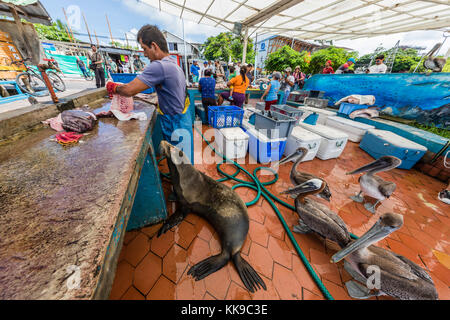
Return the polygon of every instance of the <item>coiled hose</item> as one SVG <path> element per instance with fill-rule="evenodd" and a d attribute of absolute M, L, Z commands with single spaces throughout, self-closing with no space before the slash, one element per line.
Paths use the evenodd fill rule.
<path fill-rule="evenodd" d="M 203 139 L 214 152 L 223 158 L 223 161 L 218 164 L 217 167 L 218 172 L 225 177 L 216 181 L 223 182 L 230 180 L 238 182 L 240 183 L 232 187 L 233 191 L 238 188 L 249 188 L 257 192 L 255 199 L 250 202 L 246 203 L 247 208 L 254 205 L 258 202 L 261 196 L 268 202 L 276 214 L 301 260 L 326 299 L 330 300 L 334 300 L 334 299 L 314 270 L 298 244 L 282 215 L 275 204 L 274 201 L 279 203 L 290 210 L 296 211 L 295 207 L 278 198 L 269 191 L 266 186 L 271 185 L 277 182 L 279 178 L 278 174 L 273 169 L 266 167 L 259 167 L 254 170 L 253 174 L 250 173 L 236 162 L 228 159 L 223 155 L 217 151 L 215 149 L 199 130 L 196 126 L 195 130 L 201 135 Z M 274 180 L 267 182 L 261 182 L 257 177 L 257 173 L 263 170 L 271 171 L 274 175 Z M 221 167 L 224 163 L 232 164 L 236 167 L 236 171 L 231 175 L 223 171 Z M 253 182 L 246 181 L 236 178 L 241 171 L 245 173 Z M 162 176 L 170 180 L 169 174 L 161 173 Z M 166 157 L 162 157 L 157 163 L 161 162 Z M 356 239 L 356 235 L 350 234 L 352 238 Z"/>

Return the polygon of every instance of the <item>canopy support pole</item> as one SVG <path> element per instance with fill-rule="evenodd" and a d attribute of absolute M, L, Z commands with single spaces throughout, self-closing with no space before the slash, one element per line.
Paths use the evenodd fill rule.
<path fill-rule="evenodd" d="M 188 86 L 189 82 L 188 66 L 187 63 L 187 49 L 185 37 L 185 32 L 184 19 L 180 19 L 182 20 L 183 33 L 184 51 L 184 56 L 185 74 L 186 83 Z"/>
<path fill-rule="evenodd" d="M 245 33 L 244 40 L 243 51 L 242 60 L 242 64 L 245 64 L 246 62 L 246 58 L 248 42 L 248 27 L 245 27 Z"/>
<path fill-rule="evenodd" d="M 258 45 L 258 33 L 256 33 L 255 46 L 255 58 L 254 75 L 254 80 L 256 80 L 257 73 L 258 57 L 259 48 Z"/>

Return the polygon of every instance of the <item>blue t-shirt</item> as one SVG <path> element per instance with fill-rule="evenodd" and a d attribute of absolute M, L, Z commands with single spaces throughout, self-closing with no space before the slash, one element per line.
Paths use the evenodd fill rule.
<path fill-rule="evenodd" d="M 137 78 L 147 85 L 147 86 L 155 88 L 158 97 L 159 109 L 166 115 L 170 115 L 181 114 L 185 108 L 186 84 L 184 73 L 175 60 L 169 56 L 159 60 L 152 61 Z"/>
<path fill-rule="evenodd" d="M 191 65 L 191 72 L 193 75 L 198 77 L 199 75 L 199 69 L 200 69 L 199 67 L 195 65 Z"/>
<path fill-rule="evenodd" d="M 201 91 L 202 99 L 205 98 L 211 98 L 215 99 L 215 90 L 216 82 L 214 78 L 210 77 L 204 77 L 200 79 L 199 84 L 201 87 Z"/>
<path fill-rule="evenodd" d="M 271 83 L 271 87 L 269 91 L 269 92 L 265 98 L 266 101 L 271 101 L 278 100 L 278 92 L 280 88 L 280 82 L 277 80 L 271 80 L 270 85 Z"/>

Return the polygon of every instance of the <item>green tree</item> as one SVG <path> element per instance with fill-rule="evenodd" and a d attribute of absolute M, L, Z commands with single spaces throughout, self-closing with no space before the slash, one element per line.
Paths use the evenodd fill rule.
<path fill-rule="evenodd" d="M 326 61 L 330 60 L 333 62 L 333 66 L 335 70 L 347 61 L 352 57 L 356 59 L 358 56 L 358 52 L 350 52 L 345 50 L 341 48 L 337 48 L 333 46 L 327 47 L 329 48 L 319 50 L 313 53 L 311 57 L 311 61 L 309 65 L 306 70 L 309 73 L 314 74 L 321 73 L 325 65 Z"/>
<path fill-rule="evenodd" d="M 303 70 L 305 70 L 308 68 L 308 64 L 306 61 L 307 52 L 305 51 L 300 53 L 287 45 L 274 52 L 270 54 L 267 58 L 265 62 L 265 69 L 269 71 L 282 71 L 289 67 L 291 67 L 293 71 L 297 65 Z"/>
<path fill-rule="evenodd" d="M 38 34 L 39 38 L 43 39 L 60 41 L 65 42 L 70 42 L 70 38 L 66 30 L 66 26 L 67 25 L 63 24 L 59 19 L 51 25 L 49 26 L 44 25 L 35 23 L 34 26 Z"/>
<path fill-rule="evenodd" d="M 229 61 L 230 57 L 233 62 L 242 61 L 243 45 L 243 41 L 242 37 L 237 36 L 229 32 L 224 32 L 214 37 L 209 37 L 206 41 L 204 45 L 204 55 L 207 60 L 216 60 Z M 247 54 L 246 63 L 254 63 L 255 57 L 253 40 L 249 39 L 247 47 Z"/>

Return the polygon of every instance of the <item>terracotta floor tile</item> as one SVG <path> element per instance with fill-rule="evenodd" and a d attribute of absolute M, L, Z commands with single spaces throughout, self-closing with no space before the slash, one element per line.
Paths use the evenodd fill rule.
<path fill-rule="evenodd" d="M 195 231 L 197 236 L 207 241 L 210 241 L 212 236 L 213 235 L 215 231 L 213 227 L 205 220 L 203 218 L 199 218 L 199 219 L 195 225 Z"/>
<path fill-rule="evenodd" d="M 320 290 L 310 274 L 301 260 L 298 256 L 294 255 L 293 256 L 293 268 L 292 270 L 294 275 L 297 279 L 301 286 L 318 295 L 322 295 Z"/>
<path fill-rule="evenodd" d="M 176 286 L 176 300 L 201 300 L 204 296 L 206 292 L 205 280 L 195 281 L 192 276 L 187 275 L 187 269 L 182 276 Z"/>
<path fill-rule="evenodd" d="M 229 286 L 227 294 L 225 298 L 225 300 L 251 300 L 251 297 L 249 291 L 245 289 L 233 282 L 231 282 L 230 286 Z"/>
<path fill-rule="evenodd" d="M 270 254 L 274 261 L 280 264 L 289 269 L 292 269 L 292 255 L 291 251 L 285 242 L 271 236 L 269 238 L 268 250 Z"/>
<path fill-rule="evenodd" d="M 347 300 L 352 299 L 348 294 L 345 286 L 343 287 L 339 286 L 332 282 L 327 280 L 328 279 L 324 279 L 323 282 L 324 285 L 336 301 L 337 300 Z"/>
<path fill-rule="evenodd" d="M 268 250 L 264 247 L 255 242 L 252 242 L 247 262 L 259 273 L 272 280 L 273 268 L 274 263 Z"/>
<path fill-rule="evenodd" d="M 205 297 L 204 295 L 203 300 L 217 300 L 217 299 L 207 292 L 206 291 Z"/>
<path fill-rule="evenodd" d="M 248 235 L 252 241 L 257 243 L 267 248 L 269 237 L 269 233 L 267 229 L 262 225 L 258 223 L 250 221 L 249 227 L 249 231 Z"/>
<path fill-rule="evenodd" d="M 221 243 L 219 237 L 217 233 L 214 233 L 209 241 L 209 245 L 211 252 L 212 255 L 216 255 L 220 253 L 222 250 Z"/>
<path fill-rule="evenodd" d="M 138 291 L 133 287 L 130 287 L 127 291 L 122 297 L 121 300 L 145 300 L 145 297 Z"/>
<path fill-rule="evenodd" d="M 293 272 L 276 263 L 274 265 L 273 278 L 273 282 L 276 289 L 279 295 L 282 300 L 302 300 L 302 287 L 295 276 Z"/>
<path fill-rule="evenodd" d="M 151 241 L 151 251 L 156 254 L 160 257 L 164 257 L 174 243 L 174 233 L 175 232 L 169 231 L 159 237 L 153 237 Z"/>
<path fill-rule="evenodd" d="M 146 297 L 146 300 L 174 300 L 176 296 L 176 285 L 172 282 L 162 275 L 161 275 L 149 293 Z"/>
<path fill-rule="evenodd" d="M 324 300 L 324 298 L 323 297 L 313 293 L 304 288 L 303 289 L 303 300 Z"/>
<path fill-rule="evenodd" d="M 403 243 L 395 240 L 387 239 L 387 241 L 389 245 L 390 250 L 396 253 L 397 254 L 401 255 L 419 265 L 419 266 L 423 266 L 423 264 L 418 255 L 416 251 L 412 250 Z"/>
<path fill-rule="evenodd" d="M 228 289 L 231 283 L 231 279 L 227 268 L 225 267 L 221 269 L 210 275 L 204 279 L 206 287 L 207 292 L 209 293 L 217 299 L 221 300 L 225 299 Z"/>
<path fill-rule="evenodd" d="M 158 230 L 162 227 L 163 223 L 159 223 L 159 224 L 154 225 L 140 229 L 140 231 L 147 235 L 149 238 L 153 238 L 157 234 Z"/>
<path fill-rule="evenodd" d="M 183 221 L 174 231 L 175 238 L 174 239 L 177 244 L 185 249 L 187 249 L 190 245 L 196 236 L 195 227 L 191 224 L 189 222 Z"/>
<path fill-rule="evenodd" d="M 153 253 L 149 252 L 136 268 L 134 274 L 134 278 L 133 283 L 136 288 L 145 295 L 149 294 L 148 293 L 162 273 L 162 259 Z"/>
<path fill-rule="evenodd" d="M 198 215 L 194 214 L 191 213 L 186 216 L 185 221 L 186 221 L 192 224 L 193 225 L 195 225 L 199 220 L 200 219 L 201 219 Z"/>
<path fill-rule="evenodd" d="M 252 299 L 255 300 L 280 300 L 280 297 L 274 285 L 273 281 L 267 278 L 262 275 L 260 275 L 262 280 L 264 281 L 267 290 L 261 289 L 251 294 Z"/>
<path fill-rule="evenodd" d="M 134 230 L 132 231 L 126 232 L 124 238 L 124 244 L 126 245 L 130 243 L 139 233 L 139 231 L 138 230 Z"/>
<path fill-rule="evenodd" d="M 278 217 L 276 217 L 274 213 L 273 215 L 267 215 L 265 220 L 265 224 L 264 225 L 268 231 L 270 235 L 280 240 L 284 240 L 285 236 L 285 231 Z"/>
<path fill-rule="evenodd" d="M 166 277 L 173 282 L 177 283 L 187 268 L 188 262 L 187 254 L 186 250 L 179 246 L 175 244 L 170 249 L 164 257 L 163 262 L 163 266 L 162 270 L 165 277 Z"/>
<path fill-rule="evenodd" d="M 132 266 L 137 266 L 140 261 L 146 256 L 150 249 L 150 241 L 147 236 L 142 233 L 140 233 L 126 246 L 125 260 L 129 262 Z"/>
<path fill-rule="evenodd" d="M 253 206 L 249 208 L 248 207 L 248 212 L 250 220 L 262 224 L 264 224 L 265 218 L 266 217 L 264 211 L 259 207 Z"/>
<path fill-rule="evenodd" d="M 330 262 L 332 255 L 321 252 L 311 248 L 310 252 L 311 258 L 311 262 L 322 278 L 325 278 L 333 282 L 338 285 L 342 285 L 342 283 L 337 265 Z"/>
<path fill-rule="evenodd" d="M 129 263 L 124 260 L 118 263 L 115 276 L 115 280 L 114 280 L 109 299 L 115 300 L 119 300 L 131 286 L 133 281 L 133 277 L 134 269 Z"/>
<path fill-rule="evenodd" d="M 211 252 L 208 242 L 198 237 L 196 237 L 189 247 L 187 251 L 187 256 L 189 264 L 192 266 L 209 257 L 212 255 Z"/>

